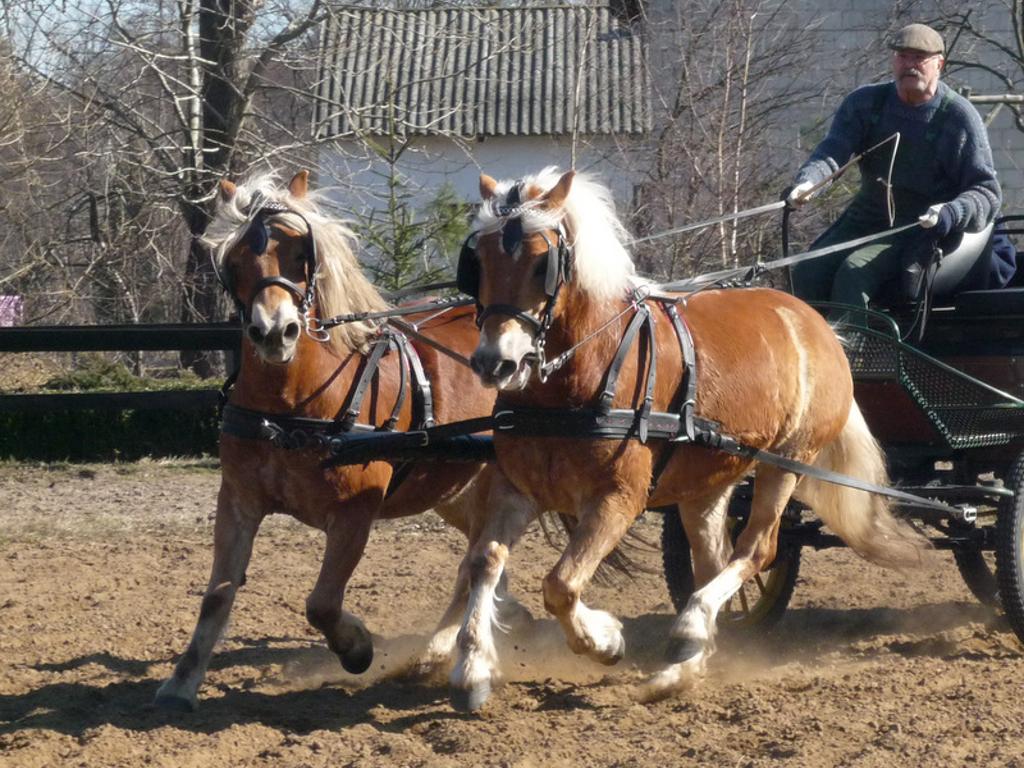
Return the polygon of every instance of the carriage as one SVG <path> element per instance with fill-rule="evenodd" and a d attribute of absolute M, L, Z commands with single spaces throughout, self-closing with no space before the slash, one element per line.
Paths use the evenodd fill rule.
<path fill-rule="evenodd" d="M 848 339 L 847 353 L 855 383 L 855 396 L 873 434 L 883 444 L 894 486 L 919 496 L 946 502 L 956 510 L 945 513 L 906 505 L 902 514 L 927 533 L 935 548 L 949 551 L 968 589 L 984 605 L 1002 608 L 1013 631 L 1024 641 L 1024 368 L 1024 286 L 955 293 L 931 309 L 923 335 L 911 341 L 904 340 L 917 319 L 917 308 L 907 305 L 880 311 L 821 304 L 819 309 L 834 316 L 839 309 L 846 322 L 836 330 Z M 796 584 L 803 548 L 821 549 L 844 545 L 796 502 L 789 503 L 780 531 L 779 552 L 772 566 L 747 585 L 723 614 L 721 620 L 741 628 L 773 626 L 783 615 Z M 676 607 L 684 606 L 693 588 L 686 537 L 676 515 L 665 515 L 662 534 L 666 583 Z M 749 484 L 739 486 L 729 507 L 734 529 L 742 529 L 750 502 Z M 1001 218 L 996 227 L 1008 234 L 1020 234 L 1019 216 Z"/>

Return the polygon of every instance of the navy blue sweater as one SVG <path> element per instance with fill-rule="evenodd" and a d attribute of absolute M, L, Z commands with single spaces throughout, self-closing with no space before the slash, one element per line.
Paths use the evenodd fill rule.
<path fill-rule="evenodd" d="M 901 133 L 897 172 L 893 176 L 893 190 L 897 203 L 897 222 L 906 222 L 921 215 L 930 204 L 951 203 L 955 214 L 955 230 L 979 231 L 997 215 L 1001 202 L 1001 191 L 996 175 L 987 133 L 978 113 L 968 101 L 940 81 L 935 96 L 926 104 L 911 106 L 900 100 L 892 82 L 860 87 L 846 97 L 835 114 L 828 134 L 797 173 L 796 183 L 807 181 L 817 184 L 854 156 L 897 131 Z M 887 167 L 892 148 L 891 142 L 872 153 L 861 165 L 870 165 L 855 203 L 862 213 L 880 222 L 886 219 L 885 187 L 877 179 L 880 166 Z"/>

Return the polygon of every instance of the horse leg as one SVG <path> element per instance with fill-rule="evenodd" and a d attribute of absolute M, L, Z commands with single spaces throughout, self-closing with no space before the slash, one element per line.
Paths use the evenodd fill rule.
<path fill-rule="evenodd" d="M 349 501 L 344 508 L 330 517 L 326 530 L 327 538 L 322 566 L 316 583 L 306 602 L 306 616 L 309 623 L 323 633 L 330 649 L 337 655 L 342 666 L 349 673 L 360 674 L 368 669 L 373 659 L 372 638 L 362 621 L 342 608 L 345 587 L 364 551 L 379 500 L 372 503 Z"/>
<path fill-rule="evenodd" d="M 713 653 L 716 621 L 719 610 L 746 581 L 773 561 L 776 553 L 778 531 L 784 509 L 799 478 L 795 474 L 762 464 L 758 468 L 749 520 L 738 539 L 730 561 L 721 572 L 693 594 L 671 630 L 668 651 L 669 666 L 657 674 L 650 683 L 647 693 L 649 697 L 656 698 L 695 684 L 704 674 L 708 657 Z"/>
<path fill-rule="evenodd" d="M 173 674 L 159 687 L 154 703 L 159 707 L 181 711 L 194 711 L 198 705 L 197 692 L 202 682 L 214 648 L 226 625 L 237 590 L 244 582 L 246 569 L 251 556 L 254 539 L 262 519 L 262 514 L 254 515 L 245 513 L 233 495 L 222 482 L 218 498 L 214 532 L 214 554 L 210 580 L 201 605 L 198 621 L 188 648 L 177 664 Z"/>
<path fill-rule="evenodd" d="M 488 495 L 491 485 L 491 469 L 486 469 L 480 473 L 467 490 L 457 496 L 453 501 L 437 506 L 434 511 L 450 524 L 460 529 L 467 537 L 467 552 L 460 563 L 451 600 L 428 643 L 426 650 L 413 664 L 409 677 L 415 680 L 431 680 L 443 676 L 451 665 L 455 652 L 457 635 L 465 615 L 470 583 L 469 566 L 470 553 L 474 544 L 478 539 L 486 517 Z"/>
<path fill-rule="evenodd" d="M 708 583 L 725 568 L 733 551 L 727 527 L 728 509 L 733 489 L 731 487 L 723 491 L 708 496 L 679 503 L 678 510 L 687 539 L 690 544 L 695 588 L 699 589 Z"/>
<path fill-rule="evenodd" d="M 642 508 L 642 502 L 619 495 L 605 497 L 579 518 L 579 523 L 570 536 L 568 546 L 555 566 L 544 579 L 543 590 L 545 608 L 558 619 L 571 650 L 578 654 L 584 654 L 606 665 L 615 664 L 622 658 L 625 648 L 621 622 L 607 612 L 589 608 L 579 599 L 582 591 L 604 558 L 615 549 Z"/>
<path fill-rule="evenodd" d="M 453 690 L 453 705 L 460 709 L 474 711 L 483 706 L 490 694 L 493 684 L 499 677 L 497 652 L 491 626 L 497 623 L 496 597 L 510 549 L 536 515 L 536 506 L 521 494 L 502 476 L 496 475 L 488 496 L 489 515 L 483 529 L 467 554 L 459 570 L 468 576 L 469 592 L 464 619 L 456 640 L 458 655 L 450 679 Z"/>
<path fill-rule="evenodd" d="M 422 654 L 414 662 L 409 677 L 414 680 L 433 681 L 443 678 L 451 664 L 455 653 L 458 633 L 465 615 L 470 586 L 469 557 L 468 552 L 459 565 L 452 598 Z"/>

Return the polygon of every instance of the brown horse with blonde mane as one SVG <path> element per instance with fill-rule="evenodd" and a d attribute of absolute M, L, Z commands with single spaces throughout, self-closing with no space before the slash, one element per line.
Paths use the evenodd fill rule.
<path fill-rule="evenodd" d="M 511 547 L 538 509 L 558 510 L 578 520 L 563 554 L 543 581 L 544 605 L 559 621 L 571 649 L 607 665 L 617 662 L 625 652 L 621 623 L 611 614 L 585 606 L 580 597 L 595 570 L 645 508 L 677 505 L 692 551 L 696 590 L 669 632 L 667 665 L 648 682 L 644 694 L 655 698 L 691 685 L 702 676 L 714 648 L 717 612 L 744 582 L 773 563 L 782 512 L 792 495 L 808 505 L 861 556 L 890 567 L 919 562 L 924 540 L 892 516 L 882 498 L 701 445 L 640 438 L 643 413 L 679 413 L 686 401 L 686 374 L 695 378 L 695 415 L 749 446 L 878 484 L 886 483 L 885 460 L 854 402 L 850 369 L 838 338 L 818 312 L 788 294 L 761 288 L 713 290 L 655 300 L 644 297 L 656 289 L 637 278 L 607 189 L 584 176 L 547 170 L 514 183 L 481 176 L 482 206 L 460 262 L 460 285 L 477 297 L 481 336 L 471 361 L 483 383 L 500 391 L 495 412 L 509 423 L 496 425 L 494 443 L 500 467 L 525 500 L 512 515 L 495 513 L 474 546 L 471 594 L 452 680 L 473 709 L 484 703 L 499 671 L 487 611 Z M 733 546 L 726 528 L 728 499 L 738 481 L 757 470 L 750 519 Z M 606 412 L 608 406 L 630 412 L 631 435 L 572 434 L 579 414 Z M 651 336 L 620 348 L 620 342 L 637 312 L 650 312 Z M 684 365 L 683 329 L 689 328 L 695 365 Z M 550 424 L 566 423 L 561 433 Z"/>
<path fill-rule="evenodd" d="M 308 190 L 307 172 L 298 173 L 284 189 L 269 175 L 239 186 L 222 181 L 218 209 L 204 239 L 215 255 L 216 266 L 244 321 L 240 371 L 230 395 L 220 446 L 222 477 L 216 512 L 212 571 L 191 643 L 169 679 L 159 689 L 155 703 L 169 708 L 195 709 L 200 684 L 245 573 L 259 525 L 268 513 L 286 513 L 327 533 L 321 574 L 306 602 L 307 620 L 321 631 L 347 671 L 364 672 L 373 660 L 372 638 L 360 620 L 342 609 L 345 587 L 362 554 L 374 519 L 415 514 L 431 508 L 472 539 L 480 527 L 479 510 L 486 509 L 488 493 L 503 494 L 503 477 L 479 463 L 417 463 L 399 483 L 392 462 L 371 459 L 355 465 L 327 466 L 325 445 L 282 446 L 262 437 L 262 417 L 283 419 L 287 425 L 332 424 L 349 410 L 354 429 L 389 426 L 404 431 L 413 423 L 413 396 L 408 396 L 409 354 L 383 353 L 372 376 L 362 376 L 382 329 L 362 321 L 343 324 L 327 332 L 318 321 L 341 314 L 383 310 L 389 305 L 363 275 L 352 249 L 353 236 L 342 222 L 324 214 Z M 494 398 L 465 367 L 426 344 L 412 343 L 430 386 L 434 419 L 440 423 L 489 414 Z M 450 661 L 467 594 L 468 572 L 465 564 L 460 568 L 452 601 L 419 665 L 422 673 L 440 670 Z M 421 322 L 420 333 L 465 356 L 472 352 L 478 337 L 470 312 L 458 308 Z M 362 396 L 354 393 L 362 379 L 366 380 Z M 228 430 L 228 412 L 238 425 Z M 363 400 L 356 416 L 352 401 Z"/>

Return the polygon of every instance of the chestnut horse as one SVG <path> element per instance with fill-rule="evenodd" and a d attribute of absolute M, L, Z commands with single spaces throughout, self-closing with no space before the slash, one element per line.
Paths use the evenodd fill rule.
<path fill-rule="evenodd" d="M 621 361 L 611 406 L 617 409 L 642 409 L 650 374 L 654 413 L 678 412 L 685 398 L 683 351 L 669 305 L 676 306 L 695 348 L 696 414 L 744 444 L 878 484 L 886 483 L 884 458 L 854 403 L 848 362 L 833 330 L 816 311 L 788 294 L 762 288 L 714 290 L 657 301 L 643 296 L 655 289 L 637 278 L 607 189 L 584 176 L 547 170 L 514 183 L 480 176 L 482 206 L 460 261 L 460 286 L 477 297 L 481 335 L 471 362 L 483 383 L 500 391 L 495 411 L 528 416 L 520 433 L 496 424 L 494 442 L 500 468 L 528 503 L 509 506 L 516 514 L 496 513 L 473 546 L 470 606 L 459 637 L 459 657 L 451 680 L 472 708 L 483 704 L 498 670 L 487 609 L 512 546 L 537 509 L 557 510 L 578 520 L 563 554 L 542 582 L 545 607 L 558 619 L 571 649 L 607 665 L 617 662 L 625 651 L 620 622 L 610 614 L 585 606 L 580 596 L 594 572 L 644 509 L 676 504 L 692 549 L 697 589 L 669 632 L 667 665 L 646 685 L 645 696 L 656 697 L 686 687 L 700 678 L 715 644 L 716 615 L 731 595 L 774 560 L 781 515 L 792 494 L 808 505 L 861 556 L 892 567 L 917 562 L 925 540 L 891 515 L 883 498 L 691 443 L 584 435 L 550 429 L 550 422 L 579 423 L 566 415 L 600 409 L 600 398 L 621 339 L 636 312 L 650 311 L 657 371 L 643 342 L 631 344 Z M 733 486 L 757 468 L 750 519 L 733 547 L 726 530 L 726 511 Z"/>
<path fill-rule="evenodd" d="M 338 314 L 386 309 L 387 303 L 362 274 L 352 250 L 352 233 L 339 221 L 324 214 L 308 191 L 307 172 L 300 172 L 285 189 L 276 186 L 273 174 L 240 186 L 222 181 L 218 209 L 204 239 L 215 255 L 217 269 L 244 319 L 240 370 L 228 404 L 250 412 L 333 421 L 347 409 L 379 329 L 365 323 L 348 323 L 325 332 L 317 321 Z M 156 704 L 177 709 L 195 709 L 200 683 L 244 577 L 257 531 L 265 515 L 284 512 L 327 533 L 320 575 L 306 603 L 306 617 L 322 633 L 346 670 L 358 674 L 369 667 L 373 653 L 371 637 L 361 621 L 341 608 L 345 587 L 362 554 L 374 519 L 409 515 L 433 508 L 446 520 L 472 538 L 491 490 L 500 495 L 503 477 L 479 463 L 418 463 L 385 499 L 394 471 L 392 464 L 380 459 L 353 466 L 324 467 L 325 448 L 284 448 L 256 436 L 237 436 L 224 432 L 219 443 L 222 478 L 216 512 L 212 571 L 191 642 L 172 675 L 158 690 Z M 424 344 L 413 343 L 432 390 L 434 417 L 440 422 L 485 415 L 491 412 L 494 394 L 483 388 L 469 369 Z M 412 398 L 401 395 L 410 372 L 397 353 L 382 356 L 356 421 L 377 427 L 393 416 L 396 429 L 407 430 L 412 420 Z M 421 663 L 423 673 L 442 668 L 452 653 L 468 590 L 468 573 L 464 564 L 457 577 L 455 595 Z M 466 356 L 478 339 L 470 312 L 461 309 L 447 312 L 422 324 L 421 333 Z"/>

